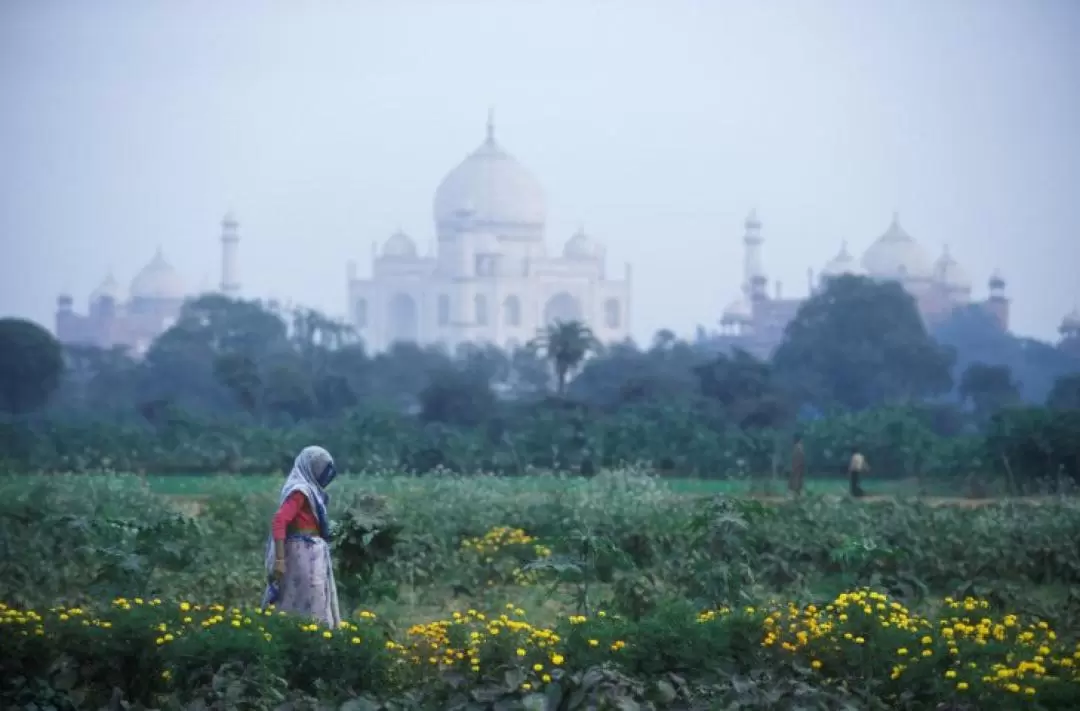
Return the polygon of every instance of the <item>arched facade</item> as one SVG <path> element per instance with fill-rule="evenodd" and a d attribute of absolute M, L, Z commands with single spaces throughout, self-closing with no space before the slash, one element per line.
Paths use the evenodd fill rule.
<path fill-rule="evenodd" d="M 388 344 L 399 342 L 415 342 L 419 334 L 419 315 L 416 300 L 409 294 L 400 293 L 395 295 L 389 300 L 386 327 L 388 338 Z"/>
<path fill-rule="evenodd" d="M 376 248 L 370 278 L 360 279 L 351 271 L 347 286 L 351 305 L 364 298 L 370 304 L 381 304 L 376 313 L 386 315 L 384 322 L 372 314 L 365 322 L 351 309 L 358 333 L 371 350 L 383 350 L 393 341 L 408 337 L 421 343 L 441 343 L 453 349 L 464 342 L 525 343 L 534 338 L 538 330 L 555 320 L 584 322 L 602 342 L 619 342 L 630 336 L 630 268 L 615 278 L 608 276 L 606 252 L 601 242 L 579 229 L 562 242 L 561 249 L 549 249 L 546 243 L 546 199 L 538 180 L 497 142 L 491 121 L 483 143 L 440 182 L 433 200 L 434 250 L 424 255 L 413 239 L 398 229 Z M 398 294 L 410 294 L 414 304 L 406 309 L 396 300 Z M 618 314 L 609 313 L 612 303 L 618 304 Z"/>

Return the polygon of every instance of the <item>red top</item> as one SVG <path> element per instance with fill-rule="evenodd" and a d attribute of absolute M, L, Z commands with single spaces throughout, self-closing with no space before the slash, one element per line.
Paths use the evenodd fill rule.
<path fill-rule="evenodd" d="M 275 540 L 285 540 L 288 528 L 309 531 L 319 531 L 318 520 L 311 507 L 305 495 L 300 491 L 293 491 L 282 505 L 273 518 L 272 525 L 272 535 Z"/>

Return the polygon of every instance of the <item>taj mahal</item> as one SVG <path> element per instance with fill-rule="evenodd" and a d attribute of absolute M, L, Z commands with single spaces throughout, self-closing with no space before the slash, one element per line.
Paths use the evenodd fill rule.
<path fill-rule="evenodd" d="M 346 262 L 346 318 L 369 350 L 382 352 L 396 342 L 457 346 L 464 343 L 487 343 L 511 349 L 529 341 L 544 327 L 557 321 L 581 321 L 605 344 L 630 338 L 633 307 L 633 285 L 630 264 L 611 275 L 603 243 L 579 229 L 552 255 L 546 241 L 546 197 L 539 181 L 498 142 L 490 114 L 483 141 L 443 178 L 433 193 L 434 249 L 422 254 L 414 238 L 399 230 L 373 246 L 370 277 L 360 279 L 355 261 Z M 934 260 L 894 215 L 887 227 L 856 259 L 845 241 L 817 274 L 808 269 L 807 296 L 838 276 L 849 274 L 900 283 L 913 298 L 928 327 L 946 318 L 959 306 L 974 306 L 987 312 L 1003 331 L 1009 329 L 1009 304 L 1004 277 L 996 271 L 987 278 L 985 296 L 975 297 L 972 281 L 946 246 Z M 62 343 L 125 347 L 139 355 L 177 319 L 184 301 L 195 296 L 159 249 L 130 283 L 126 293 L 111 274 L 89 295 L 86 312 L 78 313 L 70 293 L 57 298 L 56 335 Z M 806 296 L 784 297 L 779 283 L 770 283 L 765 265 L 761 219 L 752 210 L 743 225 L 743 277 L 730 303 L 720 311 L 711 340 L 722 348 L 741 348 L 763 358 L 771 354 Z M 234 298 L 242 295 L 239 274 L 239 223 L 230 212 L 221 222 L 219 292 Z M 1060 322 L 1062 339 L 1080 343 L 1080 314 L 1075 309 Z"/>
<path fill-rule="evenodd" d="M 433 216 L 437 247 L 433 254 L 421 255 L 414 239 L 398 230 L 373 250 L 372 278 L 357 279 L 355 263 L 349 263 L 348 288 L 351 320 L 366 344 L 380 350 L 399 340 L 445 344 L 450 347 L 476 341 L 511 348 L 531 340 L 540 328 L 556 321 L 582 321 L 604 342 L 622 341 L 630 335 L 632 279 L 629 264 L 619 279 L 608 275 L 604 246 L 580 230 L 568 238 L 557 256 L 549 254 L 545 240 L 546 199 L 539 181 L 496 142 L 494 123 L 490 115 L 484 141 L 444 177 L 434 193 Z"/>

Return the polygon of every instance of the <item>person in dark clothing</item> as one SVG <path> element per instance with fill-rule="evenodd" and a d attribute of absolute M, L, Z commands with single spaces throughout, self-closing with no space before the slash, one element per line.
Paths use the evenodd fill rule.
<path fill-rule="evenodd" d="M 849 465 L 850 492 L 852 497 L 862 497 L 865 493 L 861 486 L 861 477 L 869 471 L 869 467 L 864 456 L 858 446 L 852 447 L 852 454 Z"/>
<path fill-rule="evenodd" d="M 805 454 L 801 435 L 795 435 L 792 453 L 791 472 L 789 480 L 789 489 L 792 493 L 796 497 L 801 495 L 803 489 L 805 469 Z"/>

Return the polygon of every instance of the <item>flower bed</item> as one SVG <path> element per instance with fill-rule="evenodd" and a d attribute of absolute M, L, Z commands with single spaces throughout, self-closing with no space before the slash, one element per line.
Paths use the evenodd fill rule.
<path fill-rule="evenodd" d="M 180 700 L 206 696 L 225 668 L 234 670 L 233 687 L 245 678 L 253 689 L 275 688 L 338 700 L 359 695 L 378 700 L 423 691 L 430 699 L 463 692 L 488 698 L 589 695 L 602 692 L 601 676 L 620 695 L 661 702 L 721 695 L 730 692 L 736 677 L 767 672 L 773 685 L 794 679 L 826 689 L 854 687 L 897 708 L 932 708 L 945 701 L 973 708 L 1080 708 L 1080 646 L 1064 642 L 1047 623 L 1010 614 L 993 614 L 984 600 L 947 600 L 939 618 L 920 616 L 880 593 L 857 589 L 821 606 L 780 602 L 757 607 L 712 610 L 696 614 L 676 605 L 636 622 L 605 613 L 565 618 L 551 627 L 530 623 L 524 610 L 511 603 L 493 612 L 470 609 L 400 630 L 364 610 L 333 631 L 280 612 L 136 599 L 118 599 L 100 609 L 60 608 L 38 611 L 0 605 L 0 706 L 21 705 L 64 697 L 69 705 L 95 707 L 108 703 L 119 688 L 127 701 L 151 704 L 170 696 Z"/>

